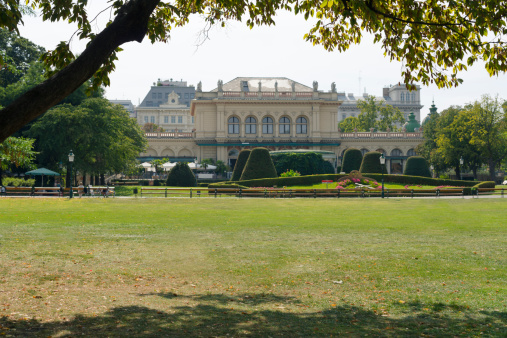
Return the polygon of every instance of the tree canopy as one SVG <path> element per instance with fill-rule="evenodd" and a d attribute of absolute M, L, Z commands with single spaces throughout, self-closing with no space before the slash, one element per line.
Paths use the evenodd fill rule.
<path fill-rule="evenodd" d="M 141 42 L 146 35 L 152 42 L 167 41 L 173 28 L 184 25 L 196 14 L 203 16 L 210 25 L 223 24 L 228 20 L 244 21 L 249 27 L 274 24 L 277 12 L 281 10 L 290 11 L 306 20 L 311 20 L 315 23 L 304 38 L 311 43 L 321 45 L 327 50 L 345 51 L 353 44 L 360 43 L 365 32 L 372 34 L 375 42 L 381 45 L 386 56 L 393 60 L 403 61 L 403 82 L 411 86 L 416 82 L 424 84 L 435 83 L 440 87 L 458 86 L 462 81 L 457 74 L 480 60 L 484 61 L 486 69 L 491 76 L 507 70 L 506 11 L 507 1 L 434 0 L 430 1 L 396 0 L 341 1 L 333 0 L 291 0 L 251 1 L 178 0 L 171 2 L 156 0 L 117 0 L 108 2 L 112 18 L 105 29 L 96 35 L 91 29 L 93 18 L 87 14 L 86 1 L 26 0 L 27 7 L 40 10 L 44 21 L 65 21 L 78 24 L 77 38 L 91 41 L 80 56 L 75 57 L 70 50 L 68 41 L 60 43 L 55 50 L 46 52 L 42 58 L 46 66 L 48 80 L 24 94 L 0 112 L 0 142 L 4 139 L 66 97 L 87 80 L 93 77 L 93 86 L 109 85 L 108 74 L 115 69 L 114 63 L 122 44 L 132 41 Z M 23 7 L 18 0 L 4 0 L 0 9 L 0 27 L 15 31 L 22 22 Z M 2 55 L 0 65 L 4 66 L 9 60 Z"/>
<path fill-rule="evenodd" d="M 33 125 L 27 133 L 30 137 L 37 138 L 39 152 L 38 161 L 49 168 L 55 168 L 61 162 L 66 163 L 68 153 L 72 150 L 75 155 L 75 169 L 91 174 L 103 174 L 111 171 L 120 172 L 127 170 L 129 166 L 134 165 L 136 156 L 145 149 L 146 141 L 143 133 L 135 120 L 131 119 L 122 106 L 110 104 L 106 99 L 89 98 L 76 107 L 69 104 L 59 105 L 49 111 Z"/>

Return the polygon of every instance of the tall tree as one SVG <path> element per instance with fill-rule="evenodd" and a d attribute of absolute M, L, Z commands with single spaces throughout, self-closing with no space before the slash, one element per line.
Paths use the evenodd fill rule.
<path fill-rule="evenodd" d="M 74 167 L 84 173 L 97 175 L 109 172 L 120 172 L 132 165 L 139 153 L 143 151 L 146 145 L 146 140 L 143 133 L 135 120 L 131 119 L 123 107 L 110 104 L 106 99 L 92 98 L 84 101 L 78 106 L 67 105 L 61 105 L 50 110 L 34 124 L 27 134 L 38 139 L 38 148 L 40 152 L 38 158 L 39 162 L 50 168 L 56 168 L 59 162 L 67 163 L 67 155 L 71 149 L 75 155 Z"/>
<path fill-rule="evenodd" d="M 361 124 L 358 118 L 350 116 L 346 118 L 339 123 L 339 127 L 342 132 L 354 132 L 355 130 L 360 131 L 366 131 L 365 129 L 361 127 Z"/>
<path fill-rule="evenodd" d="M 507 156 L 507 113 L 502 108 L 502 103 L 497 96 L 495 99 L 485 94 L 480 101 L 476 101 L 469 109 L 471 117 L 471 127 L 469 131 L 471 135 L 470 143 L 477 147 L 481 156 L 489 168 L 490 180 L 495 181 L 495 170 Z"/>
<path fill-rule="evenodd" d="M 352 43 L 361 43 L 363 30 L 373 34 L 375 43 L 380 43 L 386 55 L 392 59 L 404 61 L 403 82 L 411 85 L 416 81 L 426 85 L 434 82 L 440 87 L 456 86 L 462 82 L 457 74 L 480 60 L 484 62 L 487 71 L 492 75 L 507 71 L 507 46 L 505 24 L 507 13 L 505 0 L 492 1 L 440 0 L 429 1 L 395 0 L 382 1 L 280 0 L 250 2 L 245 0 L 220 1 L 206 0 L 178 0 L 171 2 L 156 0 L 117 0 L 110 2 L 111 11 L 115 16 L 99 34 L 93 33 L 86 7 L 87 1 L 27 0 L 26 5 L 40 8 L 44 20 L 56 21 L 62 20 L 78 24 L 77 37 L 91 41 L 83 53 L 77 58 L 71 53 L 68 42 L 61 42 L 55 50 L 44 54 L 44 60 L 47 66 L 49 79 L 26 93 L 0 112 L 0 142 L 4 139 L 66 97 L 94 75 L 93 83 L 96 87 L 109 84 L 108 74 L 115 69 L 114 63 L 122 44 L 132 41 L 141 42 L 146 35 L 152 42 L 167 41 L 172 28 L 186 24 L 194 14 L 202 14 L 210 25 L 224 24 L 226 20 L 244 20 L 249 27 L 274 24 L 277 11 L 284 10 L 300 14 L 306 19 L 315 18 L 315 24 L 304 38 L 314 44 L 320 44 L 327 50 L 346 51 Z M 0 26 L 12 31 L 21 23 L 23 8 L 18 0 L 4 0 L 0 9 Z M 4 64 L 4 58 L 0 56 L 0 65 Z"/>
<path fill-rule="evenodd" d="M 383 131 L 390 129 L 394 131 L 401 129 L 400 126 L 405 120 L 403 115 L 399 109 L 388 104 L 384 100 L 376 101 L 375 96 L 369 96 L 364 100 L 358 100 L 357 106 L 361 111 L 358 117 L 361 128 L 368 132 L 372 128 Z"/>

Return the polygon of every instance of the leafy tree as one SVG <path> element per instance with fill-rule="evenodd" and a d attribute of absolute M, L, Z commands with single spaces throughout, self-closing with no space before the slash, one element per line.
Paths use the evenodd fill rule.
<path fill-rule="evenodd" d="M 484 161 L 488 166 L 491 181 L 495 181 L 495 170 L 507 156 L 507 113 L 502 110 L 502 103 L 496 96 L 496 99 L 486 95 L 482 97 L 481 101 L 477 101 L 469 108 L 471 127 L 468 131 L 470 132 L 471 136 L 470 144 L 478 148 L 478 152 Z"/>
<path fill-rule="evenodd" d="M 17 82 L 26 74 L 31 64 L 35 63 L 45 51 L 45 49 L 18 35 L 13 31 L 0 27 L 0 53 L 4 61 L 4 67 L 0 67 L 0 87 L 7 87 L 7 86 Z"/>
<path fill-rule="evenodd" d="M 228 170 L 228 166 L 222 161 L 221 160 L 217 160 L 215 166 L 216 164 L 216 168 L 217 167 L 215 171 L 217 174 L 222 175 L 224 173 Z"/>
<path fill-rule="evenodd" d="M 25 167 L 32 168 L 32 163 L 35 157 L 36 153 L 33 149 L 34 140 L 32 139 L 9 137 L 4 142 L 0 143 L 0 185 L 2 185 L 2 181 L 3 171 L 13 165 L 17 167 Z"/>
<path fill-rule="evenodd" d="M 84 101 L 78 106 L 74 106 L 67 104 L 53 108 L 37 121 L 27 133 L 31 137 L 38 138 L 37 148 L 40 152 L 38 162 L 49 168 L 55 169 L 59 162 L 66 163 L 69 151 L 73 150 L 75 157 L 74 167 L 84 173 L 98 175 L 110 172 L 121 172 L 134 164 L 135 160 L 139 153 L 145 149 L 146 141 L 143 133 L 135 120 L 131 119 L 123 107 L 111 104 L 105 99 L 90 98 Z"/>
<path fill-rule="evenodd" d="M 342 132 L 354 132 L 355 130 L 360 131 L 366 131 L 365 129 L 361 127 L 361 123 L 357 117 L 353 117 L 351 116 L 343 120 L 339 123 L 339 127 Z"/>
<path fill-rule="evenodd" d="M 501 1 L 490 2 L 461 0 L 451 1 L 415 1 L 411 0 L 389 1 L 313 1 L 281 0 L 249 2 L 240 0 L 226 1 L 177 0 L 171 3 L 158 0 L 118 0 L 108 3 L 114 16 L 101 33 L 96 34 L 92 31 L 90 17 L 86 10 L 86 1 L 26 0 L 26 6 L 40 9 L 43 20 L 78 23 L 77 38 L 91 40 L 84 52 L 77 58 L 70 52 L 69 41 L 60 43 L 55 50 L 44 54 L 43 59 L 47 67 L 48 80 L 23 95 L 0 112 L 0 142 L 66 97 L 92 76 L 95 88 L 109 84 L 108 74 L 115 69 L 115 60 L 122 44 L 132 41 L 141 42 L 146 35 L 152 42 L 168 41 L 172 28 L 185 25 L 195 14 L 203 16 L 210 25 L 225 25 L 226 20 L 245 20 L 246 26 L 274 25 L 277 11 L 284 10 L 300 14 L 304 19 L 315 18 L 315 24 L 305 36 L 306 40 L 314 44 L 319 44 L 328 50 L 346 51 L 353 43 L 361 43 L 363 30 L 373 34 L 375 43 L 379 43 L 389 58 L 404 61 L 403 82 L 410 85 L 417 81 L 425 85 L 435 83 L 440 87 L 456 86 L 463 81 L 456 75 L 478 61 L 484 61 L 486 69 L 491 76 L 507 70 L 507 59 L 505 35 L 505 3 Z M 21 22 L 24 7 L 16 0 L 5 0 L 0 8 L 0 26 L 13 32 Z M 0 67 L 6 61 L 0 57 Z"/>
<path fill-rule="evenodd" d="M 372 128 L 376 130 L 386 131 L 388 128 L 394 131 L 402 129 L 396 125 L 401 125 L 405 120 L 403 115 L 399 109 L 392 106 L 393 105 L 386 104 L 384 100 L 376 101 L 374 96 L 369 96 L 364 100 L 358 100 L 357 106 L 361 111 L 358 118 L 361 130 L 368 131 Z"/>
<path fill-rule="evenodd" d="M 209 158 L 207 159 L 203 159 L 201 162 L 202 167 L 206 170 L 209 165 L 213 165 L 214 163 L 213 159 Z"/>
<path fill-rule="evenodd" d="M 153 160 L 150 162 L 154 167 L 157 174 L 163 170 L 163 164 L 169 161 L 169 159 L 165 158 L 163 159 L 157 159 Z"/>
<path fill-rule="evenodd" d="M 142 130 L 145 132 L 163 132 L 164 130 L 163 128 L 153 123 L 146 123 L 142 126 Z"/>

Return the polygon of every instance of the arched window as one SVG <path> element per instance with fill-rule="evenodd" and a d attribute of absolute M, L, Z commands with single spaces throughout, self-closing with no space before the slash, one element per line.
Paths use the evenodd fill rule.
<path fill-rule="evenodd" d="M 400 100 L 403 102 L 405 99 L 405 95 L 403 91 L 401 94 L 401 96 Z"/>
<path fill-rule="evenodd" d="M 282 117 L 279 121 L 279 133 L 282 134 L 290 134 L 290 119 L 286 117 Z"/>
<path fill-rule="evenodd" d="M 245 121 L 245 133 L 248 134 L 255 134 L 257 133 L 256 128 L 257 124 L 256 126 L 257 120 L 253 117 L 247 117 Z"/>
<path fill-rule="evenodd" d="M 307 119 L 304 117 L 298 117 L 296 120 L 296 133 L 299 134 L 307 134 Z"/>
<path fill-rule="evenodd" d="M 395 149 L 391 151 L 391 156 L 403 156 L 402 151 L 398 149 Z"/>
<path fill-rule="evenodd" d="M 410 149 L 409 151 L 408 149 L 407 155 L 408 157 L 415 156 L 416 156 L 416 153 L 414 149 Z"/>
<path fill-rule="evenodd" d="M 262 121 L 263 125 L 262 126 L 262 133 L 265 134 L 273 134 L 273 119 L 270 117 L 264 117 Z"/>
<path fill-rule="evenodd" d="M 412 93 L 412 101 L 415 102 L 416 100 L 416 93 Z"/>
<path fill-rule="evenodd" d="M 365 148 L 363 148 L 362 147 L 361 152 L 363 156 L 368 152 L 369 152 L 369 150 Z"/>
<path fill-rule="evenodd" d="M 228 120 L 228 133 L 231 134 L 239 134 L 239 119 L 236 117 L 230 117 Z"/>
<path fill-rule="evenodd" d="M 410 93 L 407 92 L 406 95 L 406 101 L 409 102 L 410 102 Z"/>

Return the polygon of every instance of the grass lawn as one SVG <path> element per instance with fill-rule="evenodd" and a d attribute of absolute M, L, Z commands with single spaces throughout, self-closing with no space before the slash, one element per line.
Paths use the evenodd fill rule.
<path fill-rule="evenodd" d="M 350 199 L 332 200 L 316 199 L 16 199 L 0 198 L 0 335 L 54 337 L 95 336 L 204 336 L 399 336 L 507 336 L 507 199 L 455 199 Z"/>

